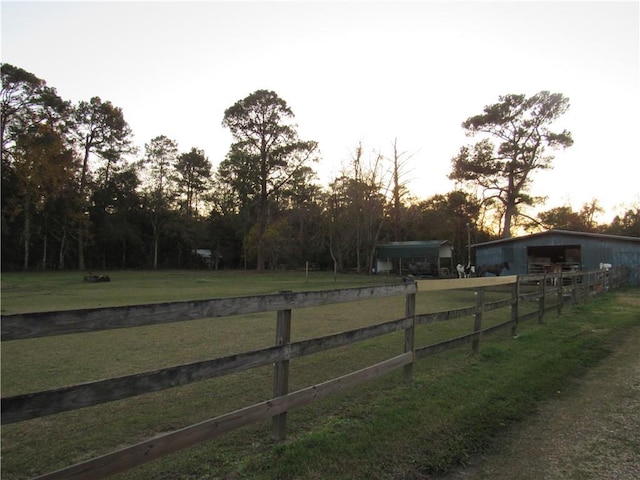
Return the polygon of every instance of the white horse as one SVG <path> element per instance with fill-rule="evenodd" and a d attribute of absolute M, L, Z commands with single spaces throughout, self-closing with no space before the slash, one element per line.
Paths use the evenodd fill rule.
<path fill-rule="evenodd" d="M 475 267 L 471 265 L 468 265 L 465 267 L 460 264 L 457 264 L 456 268 L 459 278 L 469 278 L 471 274 L 471 273 L 475 273 Z"/>

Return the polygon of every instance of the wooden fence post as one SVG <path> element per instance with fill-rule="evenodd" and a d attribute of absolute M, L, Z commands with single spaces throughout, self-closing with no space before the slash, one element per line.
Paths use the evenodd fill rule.
<path fill-rule="evenodd" d="M 474 318 L 474 332 L 477 335 L 473 338 L 472 349 L 473 353 L 477 353 L 479 348 L 480 334 L 478 333 L 481 329 L 482 325 L 482 321 L 484 306 L 484 295 L 485 287 L 479 287 L 476 291 L 476 312 Z"/>
<path fill-rule="evenodd" d="M 405 330 L 405 334 L 404 353 L 413 352 L 414 358 L 411 363 L 404 366 L 404 380 L 407 382 L 411 382 L 413 377 L 413 363 L 415 360 L 415 339 L 416 317 L 415 313 L 416 301 L 416 293 L 406 294 L 405 316 L 412 319 L 411 326 Z"/>
<path fill-rule="evenodd" d="M 520 284 L 520 276 L 518 276 L 515 283 L 512 286 L 512 293 L 511 314 L 512 326 L 511 333 L 512 337 L 517 337 L 517 327 L 519 315 L 519 306 Z"/>
<path fill-rule="evenodd" d="M 543 279 L 541 283 L 541 294 L 538 300 L 538 323 L 541 324 L 543 323 L 543 319 L 545 308 L 545 298 L 546 288 L 547 274 L 543 274 Z"/>
<path fill-rule="evenodd" d="M 563 297 L 564 281 L 562 271 L 561 271 L 558 279 L 557 298 L 557 315 L 560 316 L 562 312 L 563 302 Z"/>
<path fill-rule="evenodd" d="M 289 360 L 286 359 L 275 362 L 274 367 L 274 381 L 273 398 L 288 394 L 289 366 Z M 289 345 L 291 337 L 291 323 L 292 313 L 290 309 L 277 311 L 276 340 L 276 346 Z M 286 425 L 287 411 L 277 415 L 272 418 L 272 438 L 277 441 L 281 441 L 285 439 L 286 433 Z M 287 293 L 290 291 L 284 292 L 280 293 Z"/>

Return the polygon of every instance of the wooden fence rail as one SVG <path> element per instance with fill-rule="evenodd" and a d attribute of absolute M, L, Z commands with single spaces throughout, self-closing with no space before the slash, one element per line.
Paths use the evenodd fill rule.
<path fill-rule="evenodd" d="M 611 286 L 610 272 L 586 271 L 561 275 L 537 275 L 463 279 L 423 280 L 392 285 L 313 292 L 282 292 L 278 294 L 147 305 L 0 316 L 3 341 L 60 335 L 270 311 L 277 312 L 275 345 L 268 348 L 151 371 L 32 393 L 1 398 L 2 424 L 9 424 L 197 382 L 271 364 L 274 368 L 273 398 L 90 460 L 38 477 L 42 479 L 70 479 L 101 478 L 121 472 L 252 423 L 271 418 L 273 439 L 282 440 L 286 434 L 286 414 L 290 410 L 401 368 L 407 381 L 411 380 L 414 359 L 441 352 L 470 342 L 475 353 L 483 336 L 510 327 L 512 335 L 517 335 L 517 324 L 535 317 L 541 322 L 547 311 L 554 310 L 560 315 L 565 299 L 575 302 L 606 290 Z M 293 359 L 388 334 L 404 330 L 404 351 L 396 356 L 358 371 L 294 392 L 289 392 L 289 362 Z M 291 343 L 292 309 L 394 296 L 406 296 L 404 317 L 367 327 Z M 424 314 L 416 314 L 416 293 L 465 288 L 476 292 L 476 305 L 446 311 Z M 416 347 L 415 326 L 470 316 L 474 318 L 473 330 L 468 334 L 431 345 Z M 487 328 L 482 327 L 484 313 L 507 307 L 511 309 L 510 319 Z M 485 301 L 486 289 L 500 289 L 511 294 L 509 298 L 495 301 Z M 522 302 L 537 302 L 538 309 L 521 315 Z"/>

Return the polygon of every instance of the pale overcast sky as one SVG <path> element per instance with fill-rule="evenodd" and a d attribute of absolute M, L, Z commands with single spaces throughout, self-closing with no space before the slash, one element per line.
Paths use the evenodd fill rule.
<path fill-rule="evenodd" d="M 408 165 L 411 190 L 419 199 L 454 188 L 447 178 L 452 157 L 468 142 L 460 123 L 506 93 L 534 94 L 544 89 L 570 97 L 571 108 L 556 126 L 574 133 L 575 146 L 555 153 L 554 170 L 534 177 L 533 193 L 551 197 L 543 209 L 570 203 L 576 210 L 595 197 L 608 211 L 601 221 L 640 201 L 638 142 L 640 138 L 640 17 L 638 0 L 622 2 L 425 1 L 415 2 L 318 1 L 258 2 L 235 1 L 165 2 L 54 2 L 2 1 L 2 62 L 16 65 L 47 81 L 64 98 L 75 102 L 97 96 L 122 108 L 139 147 L 160 134 L 177 140 L 181 152 L 200 147 L 216 167 L 224 157 L 232 141 L 229 132 L 220 126 L 225 109 L 259 88 L 273 90 L 293 109 L 302 139 L 318 140 L 323 160 L 316 167 L 324 184 L 338 172 L 361 140 L 366 151 L 376 150 L 390 156 L 394 137 L 401 150 L 413 155 Z"/>

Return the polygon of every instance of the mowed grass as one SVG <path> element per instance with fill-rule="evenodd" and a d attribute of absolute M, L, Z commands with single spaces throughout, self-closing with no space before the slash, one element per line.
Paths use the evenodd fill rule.
<path fill-rule="evenodd" d="M 310 291 L 390 283 L 398 283 L 399 278 L 388 275 L 373 276 L 367 275 L 335 275 L 325 272 L 278 272 L 261 273 L 236 271 L 178 270 L 161 271 L 128 271 L 98 272 L 109 276 L 111 281 L 107 283 L 88 283 L 83 281 L 84 272 L 3 273 L 1 284 L 3 314 L 141 304 L 275 293 L 283 290 Z"/>
<path fill-rule="evenodd" d="M 417 475 L 447 469 L 484 444 L 487 438 L 533 408 L 530 399 L 543 398 L 586 365 L 605 354 L 609 335 L 639 321 L 622 301 L 621 308 L 611 295 L 571 311 L 594 308 L 601 313 L 597 328 L 568 312 L 540 326 L 534 323 L 520 326 L 520 336 L 514 341 L 506 332 L 482 341 L 481 355 L 472 356 L 467 346 L 420 361 L 414 367 L 414 383 L 405 385 L 400 371 L 354 390 L 289 413 L 288 441 L 275 446 L 269 437 L 269 422 L 260 423 L 135 469 L 117 478 L 421 478 Z M 235 375 L 2 427 L 2 479 L 29 478 L 272 397 L 272 368 L 264 367 Z M 275 312 L 260 314 L 2 343 L 2 396 L 10 395 L 154 369 L 272 346 L 275 338 Z M 2 313 L 212 298 L 228 296 L 362 286 L 379 282 L 398 282 L 393 277 L 347 276 L 295 273 L 262 274 L 229 272 L 114 272 L 109 284 L 83 284 L 81 274 L 2 275 Z M 300 389 L 402 353 L 404 338 L 400 332 L 366 342 L 291 361 L 290 390 Z M 339 332 L 403 317 L 404 297 L 391 298 L 293 311 L 292 341 Z M 476 301 L 472 291 L 418 293 L 418 314 L 471 305 Z M 470 332 L 474 319 L 469 318 L 418 327 L 417 346 Z M 485 325 L 508 318 L 508 309 L 488 314 Z M 547 375 L 551 366 L 560 372 L 556 375 Z M 502 299 L 506 293 L 496 292 L 489 295 Z M 638 298 L 637 291 L 624 298 Z M 84 297 L 91 293 L 93 304 Z M 607 315 L 615 307 L 616 315 Z"/>

